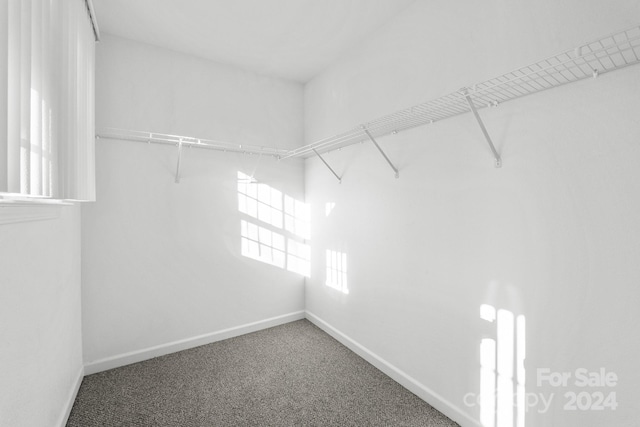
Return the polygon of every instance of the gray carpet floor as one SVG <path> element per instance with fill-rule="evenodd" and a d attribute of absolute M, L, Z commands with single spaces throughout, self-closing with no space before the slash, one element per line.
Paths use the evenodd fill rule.
<path fill-rule="evenodd" d="M 93 427 L 142 426 L 165 427 L 256 426 L 427 426 L 448 427 L 456 424 L 308 321 L 301 320 L 295 322 L 88 376 L 84 378 L 67 424 L 68 427 Z"/>

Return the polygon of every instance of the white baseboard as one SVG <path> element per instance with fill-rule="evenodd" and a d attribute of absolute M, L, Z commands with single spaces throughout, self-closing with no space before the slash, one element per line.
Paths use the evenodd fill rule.
<path fill-rule="evenodd" d="M 55 424 L 59 427 L 65 427 L 67 423 L 70 414 L 77 395 L 83 379 L 84 375 L 84 369 L 85 368 L 81 367 L 68 397 L 67 402 L 57 424 Z"/>
<path fill-rule="evenodd" d="M 306 310 L 306 318 L 320 328 L 358 355 L 426 402 L 445 415 L 459 424 L 463 427 L 481 427 L 480 423 L 468 415 L 451 402 L 441 396 L 437 393 L 374 353 L 362 345 L 338 330 L 317 316 Z"/>
<path fill-rule="evenodd" d="M 64 427 L 69 415 L 82 380 L 83 376 L 92 374 L 142 361 L 234 337 L 306 318 L 358 355 L 442 413 L 464 427 L 481 427 L 480 423 L 464 412 L 458 407 L 409 375 L 385 360 L 309 311 L 299 311 L 219 331 L 127 353 L 87 363 L 81 371 L 64 413 L 59 424 L 60 427 Z"/>
<path fill-rule="evenodd" d="M 164 344 L 106 358 L 86 363 L 84 369 L 86 375 L 92 374 L 150 359 L 172 353 L 204 345 L 264 329 L 276 326 L 305 318 L 305 311 L 299 311 L 243 325 Z"/>

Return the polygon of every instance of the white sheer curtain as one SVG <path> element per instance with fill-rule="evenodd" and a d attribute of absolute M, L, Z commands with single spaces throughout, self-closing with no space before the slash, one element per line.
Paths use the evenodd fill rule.
<path fill-rule="evenodd" d="M 94 153 L 94 77 L 95 39 L 85 0 L 0 0 L 0 197 L 22 196 L 89 201 L 95 200 Z"/>

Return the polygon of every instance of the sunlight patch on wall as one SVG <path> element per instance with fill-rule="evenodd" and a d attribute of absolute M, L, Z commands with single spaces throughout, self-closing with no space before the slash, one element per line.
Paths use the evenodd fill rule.
<path fill-rule="evenodd" d="M 238 203 L 238 208 L 241 213 L 247 215 L 240 223 L 241 252 L 243 256 L 299 274 L 309 277 L 310 273 L 310 247 L 303 239 L 310 238 L 310 210 L 308 205 L 295 199 L 264 183 L 260 183 L 251 176 L 238 171 L 237 177 Z"/>
<path fill-rule="evenodd" d="M 480 379 L 481 385 L 480 410 L 480 420 L 483 427 L 495 427 L 495 419 L 496 397 L 495 388 L 496 374 L 495 370 L 496 364 L 496 340 L 489 338 L 483 338 L 480 346 L 481 366 Z"/>
<path fill-rule="evenodd" d="M 336 206 L 336 203 L 334 202 L 326 202 L 325 205 L 325 216 L 328 217 Z"/>
<path fill-rule="evenodd" d="M 256 182 L 253 178 L 238 171 L 238 195 L 239 211 L 277 228 L 283 228 L 282 193 L 268 185 Z"/>
<path fill-rule="evenodd" d="M 480 419 L 482 427 L 525 427 L 525 402 L 526 394 L 525 382 L 526 374 L 524 364 L 526 347 L 525 328 L 525 318 L 522 314 L 516 317 L 511 311 L 503 309 L 496 310 L 493 306 L 483 304 L 480 308 L 480 315 L 481 319 L 495 324 L 495 338 L 482 338 L 480 345 Z"/>
<path fill-rule="evenodd" d="M 280 234 L 241 219 L 241 251 L 242 255 L 262 262 L 282 268 L 285 266 L 285 238 Z"/>
<path fill-rule="evenodd" d="M 310 264 L 311 250 L 309 245 L 290 239 L 288 241 L 287 270 L 309 277 L 310 275 Z"/>
<path fill-rule="evenodd" d="M 347 258 L 345 253 L 337 252 L 339 251 L 326 250 L 326 285 L 347 294 L 349 293 L 347 286 Z"/>
<path fill-rule="evenodd" d="M 526 399 L 526 373 L 524 364 L 526 356 L 526 329 L 525 316 L 519 315 L 516 319 L 516 361 L 517 397 L 516 404 L 517 412 L 516 427 L 525 427 Z"/>
<path fill-rule="evenodd" d="M 495 321 L 496 317 L 496 311 L 494 307 L 486 304 L 482 304 L 480 308 L 480 315 L 481 319 L 491 322 Z"/>
<path fill-rule="evenodd" d="M 304 239 L 310 239 L 310 212 L 309 205 L 294 199 L 286 194 L 284 198 L 285 214 L 285 229 L 290 232 Z"/>

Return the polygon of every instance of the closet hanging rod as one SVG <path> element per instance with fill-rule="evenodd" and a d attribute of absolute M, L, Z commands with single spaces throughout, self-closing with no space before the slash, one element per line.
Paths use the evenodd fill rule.
<path fill-rule="evenodd" d="M 282 157 L 284 159 L 294 157 L 308 157 L 314 154 L 314 150 L 321 153 L 365 141 L 369 138 L 362 130 L 363 126 L 376 138 L 470 112 L 468 96 L 476 109 L 498 106 L 500 103 L 577 81 L 596 77 L 605 73 L 640 63 L 640 25 L 606 36 L 526 66 L 437 98 L 364 123 L 347 131 L 292 150 Z"/>
<path fill-rule="evenodd" d="M 288 153 L 288 150 L 275 148 L 266 146 L 261 146 L 238 144 L 207 139 L 168 134 L 112 128 L 105 128 L 97 132 L 96 138 L 103 139 L 122 140 L 138 142 L 170 145 L 197 148 L 245 154 L 255 154 L 272 156 L 279 159 L 282 156 Z"/>

